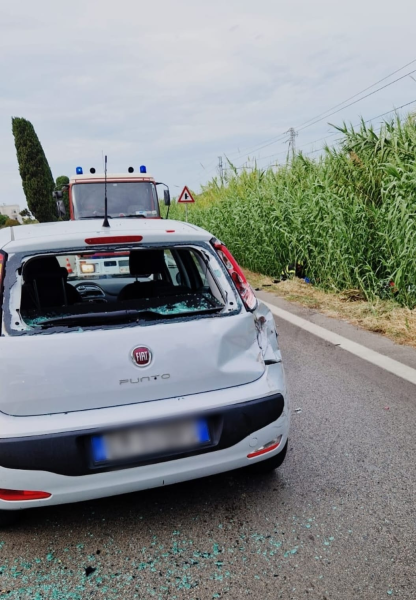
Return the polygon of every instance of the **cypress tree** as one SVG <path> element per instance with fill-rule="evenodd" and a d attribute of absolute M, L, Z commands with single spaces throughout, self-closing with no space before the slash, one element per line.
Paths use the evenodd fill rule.
<path fill-rule="evenodd" d="M 65 217 L 62 217 L 62 220 L 69 220 L 70 218 L 69 201 L 69 194 L 67 190 L 66 189 L 63 193 L 63 201 L 65 206 L 66 212 L 66 213 Z M 62 176 L 57 177 L 55 185 L 55 190 L 62 190 L 63 186 L 68 185 L 69 183 L 69 178 L 66 176 L 62 175 Z"/>
<path fill-rule="evenodd" d="M 24 191 L 29 209 L 38 221 L 43 222 L 56 221 L 56 212 L 55 205 L 52 195 L 54 188 L 54 182 L 50 168 L 42 147 L 34 129 L 32 124 L 24 118 L 12 118 L 12 129 L 14 137 L 18 163 Z"/>

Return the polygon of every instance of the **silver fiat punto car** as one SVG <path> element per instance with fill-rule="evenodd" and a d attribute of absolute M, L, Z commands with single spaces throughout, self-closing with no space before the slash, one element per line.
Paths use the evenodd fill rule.
<path fill-rule="evenodd" d="M 268 308 L 258 300 L 228 248 L 202 228 L 176 221 L 112 219 L 110 229 L 93 220 L 49 223 L 0 230 L 1 332 L 0 389 L 0 520 L 7 525 L 21 509 L 79 501 L 141 490 L 246 467 L 260 473 L 280 467 L 286 455 L 290 417 L 283 367 L 274 320 Z M 114 268 L 122 258 L 123 268 Z"/>

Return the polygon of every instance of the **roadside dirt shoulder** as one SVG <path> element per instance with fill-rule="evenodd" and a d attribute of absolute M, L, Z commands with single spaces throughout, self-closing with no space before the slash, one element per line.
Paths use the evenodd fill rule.
<path fill-rule="evenodd" d="M 268 292 L 280 297 L 291 303 L 319 312 L 329 317 L 347 322 L 371 332 L 381 334 L 398 344 L 410 346 L 416 348 L 416 310 L 412 310 L 402 307 L 392 300 L 375 300 L 371 302 L 365 300 L 359 290 L 350 290 L 339 293 L 326 292 L 315 287 L 298 278 L 280 282 L 271 278 L 245 269 L 245 273 L 252 286 L 258 291 Z"/>

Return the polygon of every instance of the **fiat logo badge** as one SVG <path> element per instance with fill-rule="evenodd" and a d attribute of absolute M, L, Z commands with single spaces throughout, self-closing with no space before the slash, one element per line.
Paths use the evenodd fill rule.
<path fill-rule="evenodd" d="M 152 358 L 152 354 L 149 348 L 144 346 L 140 346 L 133 349 L 131 356 L 134 364 L 139 367 L 145 367 L 151 364 Z"/>

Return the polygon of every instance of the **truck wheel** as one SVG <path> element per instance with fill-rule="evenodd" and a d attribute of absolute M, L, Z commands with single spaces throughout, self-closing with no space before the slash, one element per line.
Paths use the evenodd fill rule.
<path fill-rule="evenodd" d="M 0 529 L 6 528 L 12 525 L 18 521 L 20 515 L 20 511 L 8 511 L 0 510 Z"/>
<path fill-rule="evenodd" d="M 260 475 L 268 473 L 280 467 L 284 461 L 287 453 L 288 445 L 288 439 L 283 449 L 277 454 L 272 457 L 248 466 L 247 469 L 251 473 Z"/>

